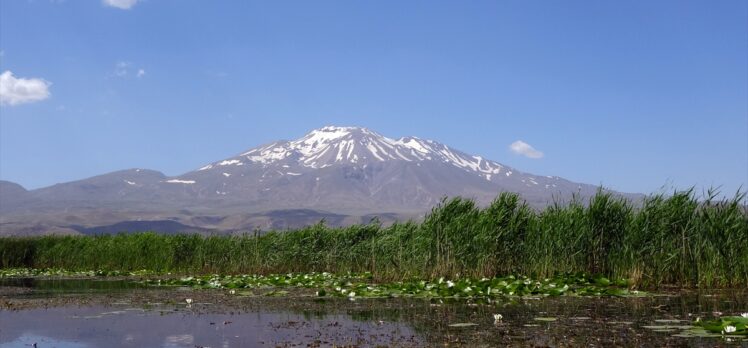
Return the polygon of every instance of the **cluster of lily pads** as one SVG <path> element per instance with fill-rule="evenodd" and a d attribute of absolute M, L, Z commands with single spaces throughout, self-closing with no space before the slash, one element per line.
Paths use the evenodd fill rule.
<path fill-rule="evenodd" d="M 152 279 L 143 281 L 143 283 L 150 285 L 163 285 L 190 286 L 196 288 L 225 288 L 232 289 L 247 288 L 280 287 L 302 287 L 306 288 L 321 287 L 333 287 L 340 283 L 360 282 L 369 281 L 374 277 L 369 273 L 350 273 L 343 275 L 336 275 L 326 272 L 318 273 L 314 272 L 312 273 L 292 273 L 280 275 L 216 275 L 192 276 L 180 278 Z"/>
<path fill-rule="evenodd" d="M 725 316 L 710 320 L 705 320 L 697 319 L 695 325 L 700 327 L 709 332 L 714 333 L 719 333 L 725 335 L 733 335 L 748 336 L 748 313 L 743 313 L 738 316 Z"/>
<path fill-rule="evenodd" d="M 108 277 L 131 276 L 144 276 L 155 275 L 156 272 L 146 270 L 132 271 L 100 270 L 76 271 L 54 268 L 10 268 L 6 269 L 0 269 L 0 278 L 19 277 Z"/>
<path fill-rule="evenodd" d="M 592 276 L 584 273 L 564 274 L 552 278 L 534 279 L 523 276 L 511 276 L 476 279 L 459 279 L 415 280 L 381 283 L 374 282 L 374 277 L 370 272 L 358 273 L 334 274 L 326 272 L 296 273 L 265 275 L 211 275 L 170 278 L 170 274 L 160 274 L 156 272 L 144 270 L 131 272 L 106 270 L 74 271 L 59 269 L 45 269 L 16 268 L 12 269 L 0 269 L 0 277 L 42 277 L 46 276 L 61 277 L 160 276 L 161 277 L 141 281 L 147 285 L 160 286 L 188 286 L 198 288 L 233 289 L 275 288 L 294 287 L 317 289 L 316 296 L 349 297 L 414 297 L 437 298 L 471 298 L 509 296 L 552 296 L 567 295 L 590 296 L 640 296 L 645 294 L 627 288 L 629 284 L 626 280 L 610 280 L 601 276 Z"/>
<path fill-rule="evenodd" d="M 641 292 L 628 290 L 626 280 L 611 281 L 603 277 L 594 277 L 582 274 L 566 275 L 538 280 L 522 276 L 512 276 L 476 279 L 460 279 L 450 280 L 443 278 L 434 281 L 424 280 L 403 281 L 386 283 L 374 283 L 371 273 L 337 275 L 325 273 L 296 273 L 269 275 L 222 275 L 194 276 L 176 279 L 166 279 L 146 280 L 145 283 L 151 285 L 189 286 L 197 288 L 234 289 L 247 289 L 268 287 L 292 287 L 317 288 L 317 296 L 380 298 L 385 297 L 465 298 L 509 296 L 550 296 L 569 295 L 592 296 L 640 296 Z"/>
<path fill-rule="evenodd" d="M 699 318 L 692 322 L 686 323 L 685 320 L 671 319 L 661 319 L 655 320 L 656 324 L 643 326 L 656 332 L 673 333 L 673 336 L 680 337 L 691 338 L 698 337 L 703 338 L 710 337 L 727 339 L 728 341 L 736 339 L 744 342 L 748 342 L 748 313 L 743 313 L 739 315 L 724 316 L 703 320 Z"/>

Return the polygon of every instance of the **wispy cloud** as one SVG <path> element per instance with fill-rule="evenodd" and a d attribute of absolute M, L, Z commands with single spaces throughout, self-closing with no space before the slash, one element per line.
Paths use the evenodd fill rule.
<path fill-rule="evenodd" d="M 102 3 L 107 6 L 114 7 L 119 9 L 128 10 L 138 3 L 139 0 L 102 0 Z"/>
<path fill-rule="evenodd" d="M 509 145 L 510 150 L 515 153 L 529 158 L 538 159 L 543 157 L 544 155 L 542 152 L 537 150 L 529 144 L 521 140 L 518 140 Z"/>
<path fill-rule="evenodd" d="M 130 62 L 120 61 L 115 64 L 114 76 L 121 77 L 125 77 L 128 75 L 131 64 Z"/>
<path fill-rule="evenodd" d="M 46 99 L 50 96 L 49 88 L 51 83 L 45 80 L 38 78 L 16 78 L 11 71 L 7 70 L 0 75 L 0 105 L 9 105 L 11 106 L 39 101 Z"/>
<path fill-rule="evenodd" d="M 134 76 L 138 78 L 142 78 L 146 75 L 146 71 L 142 68 L 136 68 L 131 62 L 125 61 L 120 61 L 115 64 L 114 71 L 110 74 L 115 77 L 122 78 L 128 78 Z"/>

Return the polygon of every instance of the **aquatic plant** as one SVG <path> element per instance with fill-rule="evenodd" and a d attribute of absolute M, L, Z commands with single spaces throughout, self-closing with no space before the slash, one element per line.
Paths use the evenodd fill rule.
<path fill-rule="evenodd" d="M 724 316 L 710 320 L 699 320 L 693 323 L 694 325 L 702 328 L 711 333 L 716 333 L 734 335 L 744 335 L 748 336 L 748 315 L 745 316 L 741 315 L 739 316 Z"/>
<path fill-rule="evenodd" d="M 0 269 L 14 268 L 86 270 L 97 269 L 106 276 L 141 272 L 195 274 L 256 274 L 368 272 L 379 280 L 491 278 L 511 274 L 523 274 L 536 279 L 552 278 L 558 275 L 575 273 L 598 274 L 604 279 L 627 279 L 630 287 L 656 287 L 663 284 L 706 287 L 725 287 L 748 286 L 748 213 L 745 194 L 739 192 L 731 199 L 716 200 L 717 193 L 711 190 L 701 202 L 691 190 L 668 196 L 654 195 L 636 205 L 601 191 L 586 203 L 577 199 L 567 204 L 556 204 L 542 211 L 533 211 L 516 194 L 502 193 L 489 206 L 481 208 L 472 201 L 460 198 L 445 199 L 418 223 L 412 221 L 383 226 L 376 222 L 340 228 L 328 227 L 321 223 L 296 230 L 226 236 L 170 235 L 147 233 L 89 236 L 0 237 Z"/>
<path fill-rule="evenodd" d="M 127 271 L 111 270 L 93 270 L 83 271 L 69 270 L 58 268 L 43 268 L 39 269 L 33 268 L 5 268 L 0 270 L 0 278 L 7 277 L 130 277 L 149 276 L 156 275 L 157 272 L 146 270 Z M 169 275 L 169 273 L 164 273 L 165 275 Z"/>
<path fill-rule="evenodd" d="M 443 278 L 433 281 L 415 279 L 407 281 L 385 282 L 376 282 L 370 273 L 358 274 L 353 273 L 336 275 L 329 273 L 289 273 L 266 275 L 214 275 L 151 279 L 141 281 L 151 286 L 188 286 L 196 288 L 218 289 L 222 288 L 237 289 L 245 289 L 297 287 L 318 289 L 314 295 L 353 298 L 402 297 L 447 298 L 457 299 L 502 297 L 511 296 L 555 296 L 566 295 L 589 296 L 644 296 L 646 293 L 626 289 L 627 283 L 623 280 L 614 282 L 583 274 L 567 274 L 540 280 L 536 280 L 525 277 L 515 276 L 475 279 L 470 278 L 447 280 Z"/>
<path fill-rule="evenodd" d="M 503 319 L 503 315 L 501 314 L 493 314 L 494 322 L 496 324 L 497 324 L 501 323 Z"/>

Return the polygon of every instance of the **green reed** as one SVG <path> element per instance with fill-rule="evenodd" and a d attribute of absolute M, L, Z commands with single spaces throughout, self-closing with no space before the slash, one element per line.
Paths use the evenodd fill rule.
<path fill-rule="evenodd" d="M 460 198 L 445 199 L 419 222 L 399 222 L 386 227 L 376 223 L 337 228 L 327 227 L 322 223 L 291 231 L 255 232 L 231 236 L 161 235 L 153 232 L 115 235 L 16 237 L 0 238 L 0 267 L 61 268 L 73 270 L 97 269 L 127 271 L 146 269 L 157 272 L 256 274 L 295 272 L 370 272 L 380 279 L 396 280 L 417 277 L 433 279 L 440 277 L 491 277 L 510 274 L 522 274 L 542 278 L 570 272 L 583 272 L 627 279 L 640 287 L 656 287 L 664 284 L 705 287 L 748 286 L 748 215 L 743 192 L 730 199 L 715 199 L 716 193 L 711 191 L 700 202 L 690 190 L 668 196 L 656 195 L 634 204 L 601 191 L 586 202 L 576 199 L 564 204 L 555 204 L 542 211 L 531 210 L 516 194 L 502 193 L 488 207 L 480 207 L 472 201 Z"/>

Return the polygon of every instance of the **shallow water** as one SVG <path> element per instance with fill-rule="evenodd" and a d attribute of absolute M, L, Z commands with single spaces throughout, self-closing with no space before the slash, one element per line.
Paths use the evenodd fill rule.
<path fill-rule="evenodd" d="M 132 289 L 145 288 L 148 286 L 129 279 L 110 279 L 106 278 L 100 279 L 78 278 L 29 278 L 0 278 L 0 287 L 9 287 L 33 289 L 36 294 L 56 293 L 70 293 L 93 292 L 100 291 L 104 292 L 127 291 Z"/>
<path fill-rule="evenodd" d="M 3 280 L 0 284 L 0 347 L 72 347 L 205 347 L 368 346 L 423 347 L 440 345 L 461 346 L 643 346 L 648 347 L 681 346 L 687 347 L 748 346 L 744 338 L 706 337 L 677 337 L 696 317 L 709 318 L 722 313 L 726 315 L 748 312 L 748 294 L 745 290 L 702 293 L 688 291 L 638 298 L 548 297 L 509 299 L 484 303 L 414 299 L 319 299 L 312 296 L 314 289 L 285 289 L 291 292 L 283 297 L 263 296 L 274 289 L 259 289 L 230 295 L 227 290 L 195 290 L 187 288 L 145 288 L 127 281 L 59 280 L 12 281 Z M 501 314 L 504 319 L 495 323 L 493 314 Z"/>
<path fill-rule="evenodd" d="M 152 310 L 123 306 L 93 306 L 79 307 L 71 306 L 43 309 L 35 309 L 1 314 L 2 336 L 0 347 L 22 347 L 37 342 L 40 347 L 52 343 L 57 347 L 112 347 L 116 346 L 137 347 L 234 347 L 269 346 L 299 344 L 316 341 L 325 345 L 354 343 L 364 345 L 384 344 L 401 346 L 406 345 L 413 334 L 406 325 L 395 323 L 378 324 L 370 322 L 355 322 L 347 315 L 330 315 L 314 320 L 307 320 L 304 315 L 285 311 L 251 312 L 238 314 L 216 313 L 195 313 L 188 311 L 175 311 L 167 306 Z"/>

